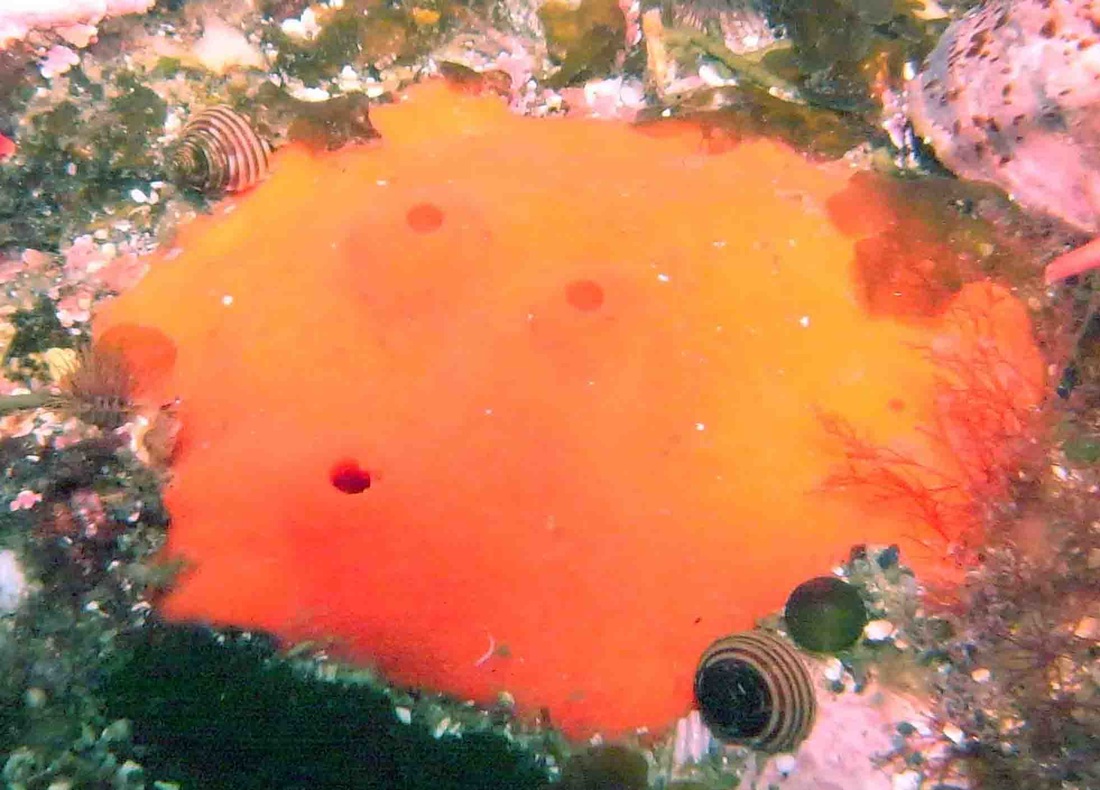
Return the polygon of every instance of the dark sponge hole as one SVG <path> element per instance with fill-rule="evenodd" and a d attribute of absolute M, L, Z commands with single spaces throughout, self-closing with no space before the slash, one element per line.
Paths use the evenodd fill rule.
<path fill-rule="evenodd" d="M 358 494 L 369 488 L 371 484 L 371 477 L 369 472 L 361 468 L 354 460 L 343 460 L 333 466 L 330 472 L 330 482 L 337 489 L 346 494 Z"/>

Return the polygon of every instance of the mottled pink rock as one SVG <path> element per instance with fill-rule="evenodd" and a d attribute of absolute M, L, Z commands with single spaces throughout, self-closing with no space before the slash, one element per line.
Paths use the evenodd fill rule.
<path fill-rule="evenodd" d="M 22 39 L 32 30 L 53 30 L 66 37 L 70 35 L 83 40 L 94 34 L 96 25 L 106 17 L 148 11 L 154 4 L 156 0 L 0 0 L 0 50 L 11 42 Z M 78 32 L 72 28 L 84 28 Z"/>
<path fill-rule="evenodd" d="M 1100 0 L 992 0 L 949 26 L 909 88 L 910 115 L 917 133 L 932 145 L 940 159 L 961 177 L 991 182 L 1003 188 L 1024 206 L 1057 216 L 1085 232 L 1100 232 Z"/>

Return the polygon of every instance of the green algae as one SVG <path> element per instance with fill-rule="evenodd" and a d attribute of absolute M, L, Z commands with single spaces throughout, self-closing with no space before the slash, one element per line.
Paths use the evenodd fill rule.
<path fill-rule="evenodd" d="M 155 79 L 172 79 L 184 69 L 181 60 L 175 57 L 159 57 L 151 72 L 151 76 Z"/>
<path fill-rule="evenodd" d="M 588 79 L 607 76 L 611 73 L 617 59 L 625 48 L 626 20 L 616 0 L 583 0 L 575 7 L 568 3 L 553 0 L 539 7 L 538 15 L 545 31 L 546 43 L 550 55 L 561 67 L 545 83 L 550 87 L 563 87 L 578 84 Z"/>
<path fill-rule="evenodd" d="M 773 96 L 787 101 L 804 104 L 806 100 L 799 88 L 779 70 L 766 64 L 763 58 L 758 59 L 733 52 L 714 34 L 674 28 L 667 33 L 667 45 L 682 57 L 689 52 L 694 52 L 714 59 L 729 71 L 728 77 L 736 78 L 739 82 L 755 88 L 762 89 Z"/>
<path fill-rule="evenodd" d="M 101 671 L 115 653 L 119 635 L 142 628 L 148 610 L 148 589 L 134 570 L 150 561 L 163 544 L 165 516 L 152 474 L 122 449 L 119 437 L 88 438 L 59 449 L 32 434 L 0 441 L 0 460 L 8 472 L 0 489 L 0 544 L 17 553 L 28 583 L 26 596 L 14 613 L 0 619 L 0 777 L 6 787 L 34 790 L 63 786 L 75 788 L 140 787 L 144 774 L 128 739 L 128 727 L 104 715 L 100 697 Z M 16 495 L 25 491 L 38 492 L 43 500 L 31 509 L 12 509 Z"/>
<path fill-rule="evenodd" d="M 352 2 L 335 13 L 325 23 L 314 40 L 306 41 L 293 39 L 277 27 L 269 26 L 264 33 L 265 42 L 276 50 L 274 67 L 277 72 L 299 80 L 308 85 L 316 85 L 336 77 L 345 66 L 351 65 L 379 69 L 401 62 L 408 62 L 427 53 L 451 13 L 449 6 L 442 6 L 441 12 L 429 5 L 413 8 L 371 4 L 366 8 Z M 426 15 L 434 19 L 435 23 L 418 23 L 418 14 L 421 20 Z"/>
<path fill-rule="evenodd" d="M 148 188 L 149 182 L 165 178 L 153 140 L 163 132 L 166 104 L 133 73 L 121 72 L 114 79 L 115 94 L 108 98 L 101 84 L 90 81 L 78 67 L 70 76 L 70 97 L 31 117 L 26 131 L 20 135 L 17 157 L 0 169 L 0 248 L 17 246 L 57 251 L 63 240 L 111 211 L 132 188 Z"/>
<path fill-rule="evenodd" d="M 42 294 L 32 307 L 16 310 L 9 319 L 16 330 L 4 356 L 4 362 L 7 363 L 14 359 L 45 351 L 51 347 L 71 348 L 75 346 L 74 336 L 59 322 L 54 302 Z"/>
<path fill-rule="evenodd" d="M 48 366 L 38 355 L 51 348 L 75 348 L 75 338 L 58 320 L 55 302 L 44 295 L 40 295 L 31 307 L 16 310 L 9 319 L 15 332 L 3 356 L 6 377 L 21 380 L 25 383 L 48 380 Z M 11 411 L 26 407 L 7 399 L 2 411 Z M 31 403 L 30 407 L 44 405 L 40 403 Z"/>
<path fill-rule="evenodd" d="M 155 625 L 133 636 L 125 659 L 112 669 L 105 686 L 107 710 L 134 723 L 134 740 L 144 749 L 144 765 L 156 774 L 189 787 L 269 790 L 274 787 L 424 789 L 483 790 L 541 788 L 547 780 L 546 770 L 497 731 L 463 731 L 460 738 L 437 733 L 418 718 L 402 723 L 390 698 L 378 688 L 348 680 L 323 680 L 278 657 L 275 644 L 265 636 L 237 631 L 215 633 L 200 627 Z"/>
<path fill-rule="evenodd" d="M 119 92 L 108 102 L 108 110 L 114 122 L 99 130 L 95 140 L 106 154 L 105 168 L 123 178 L 151 179 L 157 161 L 149 141 L 163 132 L 168 106 L 153 90 L 147 87 L 133 73 L 123 73 L 116 78 L 115 87 Z"/>
<path fill-rule="evenodd" d="M 1100 462 L 1100 438 L 1095 437 L 1077 436 L 1067 440 L 1061 445 L 1068 461 L 1075 463 L 1092 465 Z"/>
<path fill-rule="evenodd" d="M 641 752 L 621 744 L 606 743 L 592 746 L 572 756 L 566 764 L 562 773 L 561 790 L 645 790 L 648 786 L 648 763 Z"/>
<path fill-rule="evenodd" d="M 832 159 L 841 156 L 873 131 L 857 116 L 835 112 L 808 104 L 797 104 L 769 94 L 767 90 L 749 85 L 745 87 L 719 87 L 692 92 L 665 105 L 647 109 L 639 113 L 638 124 L 660 123 L 671 118 L 697 123 L 706 129 L 733 140 L 743 137 L 767 136 L 782 140 L 803 152 L 822 159 Z"/>
<path fill-rule="evenodd" d="M 271 83 L 265 83 L 257 92 L 255 101 L 263 126 L 272 129 L 285 129 L 287 138 L 293 142 L 301 142 L 315 150 L 333 150 L 348 144 L 370 141 L 380 136 L 370 122 L 369 110 L 371 103 L 364 94 L 358 93 L 336 97 L 320 102 L 309 102 L 295 99 L 283 89 Z"/>
<path fill-rule="evenodd" d="M 920 61 L 933 46 L 945 23 L 926 22 L 915 15 L 920 5 L 909 0 L 784 0 L 774 4 L 773 21 L 785 29 L 793 45 L 792 50 L 806 86 L 849 100 L 866 102 L 871 85 L 881 72 L 898 75 L 905 61 Z"/>
<path fill-rule="evenodd" d="M 346 63 L 353 62 L 359 54 L 359 33 L 361 18 L 351 9 L 346 9 L 326 25 L 313 42 L 298 43 L 278 29 L 268 29 L 265 33 L 266 43 L 275 46 L 277 53 L 274 65 L 276 70 L 299 79 L 308 84 L 316 84 L 322 80 L 335 77 Z"/>
<path fill-rule="evenodd" d="M 724 6 L 700 1 L 698 12 L 693 12 L 690 1 L 676 12 L 692 21 L 680 26 L 673 23 L 677 14 L 666 8 L 664 16 L 674 24 L 664 30 L 664 43 L 674 60 L 690 66 L 702 61 L 718 66 L 718 75 L 738 81 L 738 86 L 764 90 L 785 101 L 859 116 L 868 127 L 878 124 L 882 104 L 879 94 L 885 84 L 900 91 L 904 64 L 921 60 L 933 45 L 944 24 L 924 21 L 914 14 L 919 7 L 904 0 L 784 0 L 763 4 L 764 23 L 770 30 L 781 30 L 784 38 L 752 53 L 732 52 L 722 34 L 717 15 L 739 13 L 738 4 Z"/>

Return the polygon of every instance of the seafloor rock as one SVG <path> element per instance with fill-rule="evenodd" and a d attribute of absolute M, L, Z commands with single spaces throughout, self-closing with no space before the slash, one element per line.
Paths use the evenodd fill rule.
<path fill-rule="evenodd" d="M 992 182 L 1006 190 L 1024 206 L 1052 214 L 1087 232 L 1100 231 L 1100 45 L 1100 4 L 1092 0 L 992 0 L 949 27 L 909 87 L 911 119 L 918 133 L 933 146 L 939 158 L 961 177 Z"/>

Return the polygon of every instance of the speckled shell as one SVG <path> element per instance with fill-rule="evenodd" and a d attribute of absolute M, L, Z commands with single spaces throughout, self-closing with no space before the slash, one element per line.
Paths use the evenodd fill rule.
<path fill-rule="evenodd" d="M 962 177 L 995 183 L 1025 206 L 1054 215 L 1087 232 L 1100 232 L 1100 0 L 992 0 L 949 26 L 909 87 L 909 113 L 915 129 L 945 164 Z"/>
<path fill-rule="evenodd" d="M 247 119 L 227 106 L 219 105 L 204 110 L 193 117 L 183 128 L 180 140 L 172 156 L 171 169 L 175 180 L 187 186 L 211 195 L 244 191 L 258 183 L 268 172 L 270 147 L 254 130 Z"/>
<path fill-rule="evenodd" d="M 762 631 L 750 631 L 729 636 L 714 642 L 703 652 L 695 676 L 695 697 L 701 716 L 713 735 L 724 742 L 748 746 L 762 752 L 772 753 L 792 751 L 811 731 L 816 713 L 816 700 L 812 677 L 797 650 L 781 638 Z"/>

